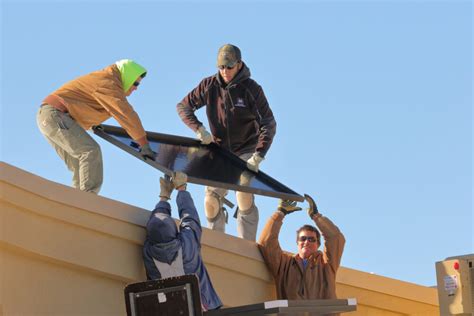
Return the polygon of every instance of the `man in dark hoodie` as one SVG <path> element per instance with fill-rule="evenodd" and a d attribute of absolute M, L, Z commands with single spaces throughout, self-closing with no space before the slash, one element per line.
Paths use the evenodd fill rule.
<path fill-rule="evenodd" d="M 143 258 L 148 279 L 159 279 L 189 274 L 197 274 L 199 281 L 203 311 L 221 308 L 222 303 L 213 286 L 201 256 L 201 240 L 202 230 L 198 214 L 190 193 L 186 191 L 187 175 L 181 172 L 176 172 L 170 180 L 160 177 L 160 201 L 156 206 L 151 215 L 147 224 L 147 234 L 143 250 Z M 171 208 L 168 202 L 174 187 L 178 192 L 176 200 L 180 216 L 179 232 L 174 220 L 171 216 Z"/>
<path fill-rule="evenodd" d="M 217 62 L 218 72 L 214 75 L 203 79 L 198 86 L 189 93 L 177 106 L 178 113 L 184 123 L 194 131 L 203 144 L 214 142 L 234 153 L 247 162 L 248 168 L 254 172 L 258 172 L 259 167 L 271 145 L 276 131 L 276 123 L 261 86 L 250 78 L 250 70 L 242 60 L 240 49 L 234 45 L 227 44 L 219 48 Z M 249 193 L 237 192 L 236 197 L 238 206 L 237 219 L 237 229 L 239 237 L 255 241 L 258 222 L 258 210 L 254 202 L 254 196 Z M 223 206 L 223 201 L 228 192 L 223 188 L 206 187 L 205 204 L 205 210 L 209 228 L 224 232 L 227 219 L 227 214 Z M 207 131 L 202 122 L 201 123 L 193 112 L 206 105 L 206 111 L 211 133 Z"/>

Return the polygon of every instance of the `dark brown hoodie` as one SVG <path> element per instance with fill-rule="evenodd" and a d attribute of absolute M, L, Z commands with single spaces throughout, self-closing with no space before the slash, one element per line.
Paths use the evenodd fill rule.
<path fill-rule="evenodd" d="M 250 78 L 250 70 L 243 62 L 243 67 L 230 83 L 225 84 L 219 73 L 204 79 L 177 105 L 178 114 L 186 125 L 196 132 L 202 124 L 193 112 L 205 105 L 210 129 L 216 143 L 238 155 L 257 152 L 264 157 L 269 149 L 276 131 L 276 123 L 261 86 Z"/>

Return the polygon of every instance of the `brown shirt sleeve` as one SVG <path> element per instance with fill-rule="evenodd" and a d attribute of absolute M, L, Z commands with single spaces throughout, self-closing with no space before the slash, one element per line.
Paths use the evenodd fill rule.
<path fill-rule="evenodd" d="M 320 214 L 313 216 L 313 218 L 316 225 L 320 230 L 324 238 L 324 247 L 323 254 L 325 263 L 329 264 L 334 273 L 336 272 L 340 265 L 345 243 L 345 238 L 337 226 L 330 220 L 326 217 Z"/>
<path fill-rule="evenodd" d="M 93 94 L 95 99 L 102 107 L 108 111 L 127 132 L 134 140 L 143 142 L 143 138 L 147 136 L 138 115 L 127 100 L 124 93 L 116 89 L 106 88 L 97 88 Z"/>
<path fill-rule="evenodd" d="M 275 211 L 272 215 L 268 220 L 263 229 L 258 242 L 258 246 L 267 266 L 270 271 L 274 276 L 278 275 L 281 265 L 283 253 L 278 240 L 280 231 L 283 221 L 284 215 L 279 211 Z"/>
<path fill-rule="evenodd" d="M 207 80 L 205 79 L 200 82 L 200 84 L 184 97 L 182 101 L 177 105 L 177 110 L 178 114 L 184 123 L 195 132 L 196 132 L 203 123 L 199 121 L 197 117 L 194 113 L 195 111 L 205 105 L 205 99 L 204 97 L 207 90 L 206 84 Z"/>

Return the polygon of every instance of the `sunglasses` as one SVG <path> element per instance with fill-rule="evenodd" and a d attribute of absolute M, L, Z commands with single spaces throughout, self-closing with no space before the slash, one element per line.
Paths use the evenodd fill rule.
<path fill-rule="evenodd" d="M 238 62 L 232 66 L 223 66 L 225 65 L 218 66 L 218 69 L 223 70 L 225 69 L 230 70 L 234 69 L 238 64 L 240 62 Z"/>
<path fill-rule="evenodd" d="M 138 87 L 140 84 L 140 82 L 137 82 L 137 81 L 133 83 L 133 86 Z"/>
<path fill-rule="evenodd" d="M 312 236 L 302 236 L 298 238 L 299 243 L 300 242 L 304 242 L 307 241 L 312 243 L 315 242 L 316 242 L 316 238 Z"/>

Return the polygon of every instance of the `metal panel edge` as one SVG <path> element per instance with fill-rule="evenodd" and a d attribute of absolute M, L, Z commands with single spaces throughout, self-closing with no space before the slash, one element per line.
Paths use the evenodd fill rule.
<path fill-rule="evenodd" d="M 202 185 L 218 187 L 223 187 L 223 183 L 226 189 L 277 198 L 286 199 L 303 202 L 305 198 L 263 172 L 259 170 L 259 177 L 263 178 L 274 185 L 281 186 L 294 194 L 280 192 L 276 193 L 255 188 L 208 180 L 192 177 L 188 177 L 188 182 Z M 126 131 L 119 127 L 108 125 L 100 125 L 92 127 L 93 132 L 98 136 L 104 139 L 151 166 L 169 176 L 174 172 L 172 170 L 162 166 L 151 159 L 144 159 L 138 152 L 107 134 L 109 132 L 123 136 L 130 137 Z M 150 140 L 159 141 L 166 141 L 177 145 L 182 144 L 193 146 L 207 146 L 202 144 L 196 139 L 166 134 L 151 132 L 146 131 L 147 135 Z M 244 168 L 246 168 L 245 162 L 240 159 L 228 151 L 214 144 L 210 144 L 214 150 L 218 150 L 234 163 L 240 164 Z M 247 170 L 252 173 L 254 172 L 248 169 Z"/>

